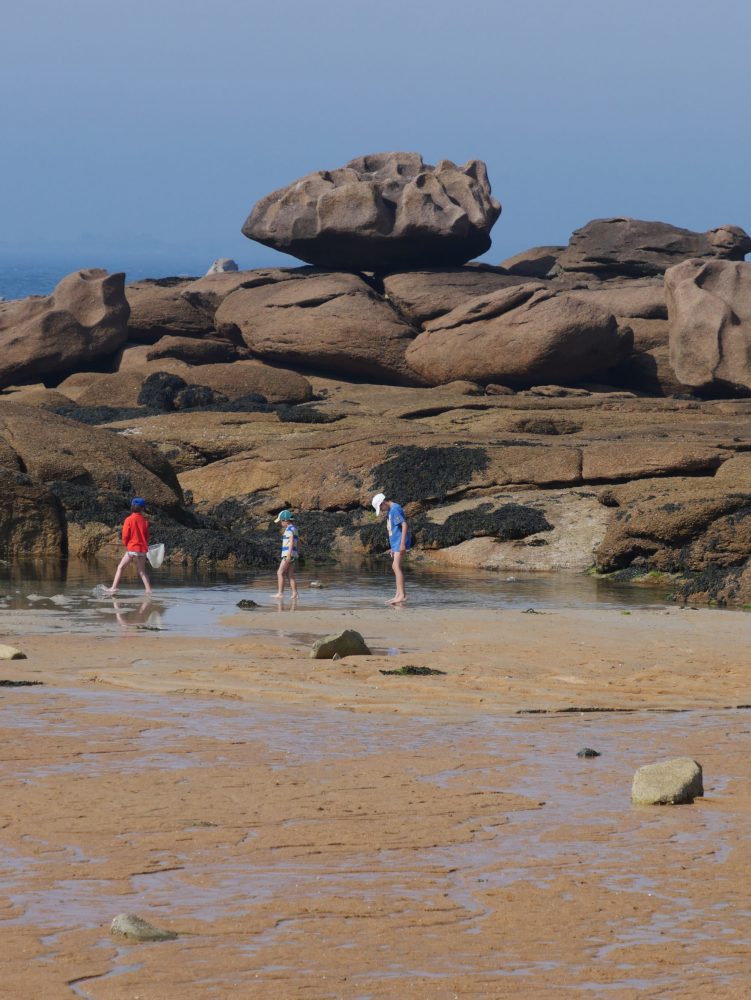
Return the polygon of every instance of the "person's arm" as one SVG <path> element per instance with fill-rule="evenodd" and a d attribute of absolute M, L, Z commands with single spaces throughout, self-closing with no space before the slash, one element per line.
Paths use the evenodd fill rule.
<path fill-rule="evenodd" d="M 399 551 L 403 553 L 406 549 L 406 544 L 408 532 L 408 526 L 405 518 L 401 523 L 401 533 L 400 546 Z"/>
<path fill-rule="evenodd" d="M 126 518 L 123 524 L 122 531 L 122 542 L 126 549 L 128 548 L 130 539 L 130 525 L 129 518 Z"/>

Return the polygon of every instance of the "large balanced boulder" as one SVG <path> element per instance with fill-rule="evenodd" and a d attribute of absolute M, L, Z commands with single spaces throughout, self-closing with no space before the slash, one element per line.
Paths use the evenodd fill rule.
<path fill-rule="evenodd" d="M 637 805 L 659 805 L 692 803 L 696 797 L 700 797 L 704 795 L 702 769 L 697 762 L 690 758 L 677 758 L 670 760 L 640 767 L 635 773 L 632 786 L 632 802 Z"/>
<path fill-rule="evenodd" d="M 616 277 L 640 277 L 661 275 L 670 267 L 684 260 L 695 257 L 735 260 L 743 260 L 745 254 L 751 251 L 751 238 L 742 228 L 726 225 L 701 234 L 660 222 L 620 218 L 595 219 L 574 232 L 566 249 L 557 258 L 557 268 L 564 273 L 586 274 L 605 279 Z"/>
<path fill-rule="evenodd" d="M 50 296 L 36 296 L 0 304 L 0 388 L 16 383 L 45 380 L 55 382 L 73 370 L 89 367 L 114 354 L 126 342 L 129 307 L 124 294 L 124 274 L 109 274 L 103 269 L 90 269 L 75 272 L 65 277 Z"/>
<path fill-rule="evenodd" d="M 709 261 L 694 259 L 671 268 L 665 273 L 665 285 L 668 307 L 671 363 L 680 382 L 685 385 L 705 389 L 751 389 L 751 264 L 731 261 Z"/>
<path fill-rule="evenodd" d="M 303 280 L 286 281 L 235 291 L 222 302 L 215 317 L 218 331 L 231 339 L 238 330 L 253 355 L 273 363 L 389 383 L 414 383 L 417 379 L 405 363 L 405 352 L 416 331 L 359 276 L 343 273 L 316 273 Z"/>
<path fill-rule="evenodd" d="M 461 166 L 444 159 L 435 166 L 426 165 L 418 153 L 393 152 L 369 155 L 354 159 L 339 169 L 317 171 L 265 196 L 254 207 L 241 230 L 247 237 L 311 263 L 333 269 L 385 271 L 405 267 L 462 264 L 490 248 L 490 230 L 501 212 L 501 205 L 492 197 L 485 164 L 474 159 Z"/>
<path fill-rule="evenodd" d="M 558 293 L 536 283 L 527 283 L 472 300 L 440 318 L 430 322 L 407 350 L 407 362 L 428 384 L 437 385 L 460 379 L 517 386 L 577 381 L 620 362 L 631 351 L 632 335 L 629 327 L 620 327 L 612 314 L 597 304 L 582 301 L 565 292 Z"/>

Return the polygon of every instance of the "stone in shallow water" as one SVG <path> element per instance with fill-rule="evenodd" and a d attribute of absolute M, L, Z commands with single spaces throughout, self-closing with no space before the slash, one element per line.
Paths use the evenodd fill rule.
<path fill-rule="evenodd" d="M 584 747 L 577 752 L 577 757 L 582 758 L 591 758 L 600 757 L 601 753 L 589 747 Z"/>
<path fill-rule="evenodd" d="M 371 652 L 360 633 L 353 630 L 345 630 L 339 633 L 326 636 L 318 640 L 313 646 L 310 653 L 311 658 L 328 659 L 333 659 L 337 653 L 340 658 L 350 655 L 371 655 Z"/>
<path fill-rule="evenodd" d="M 158 928 L 133 913 L 123 913 L 118 915 L 113 919 L 110 930 L 112 936 L 121 936 L 136 941 L 163 941 L 176 939 L 178 935 L 174 932 Z"/>
<path fill-rule="evenodd" d="M 701 765 L 690 758 L 677 758 L 671 760 L 643 766 L 637 770 L 634 776 L 632 788 L 632 803 L 639 805 L 692 803 L 695 797 L 703 796 L 703 778 Z"/>
<path fill-rule="evenodd" d="M 0 660 L 18 660 L 27 658 L 25 653 L 14 647 L 9 645 L 0 645 Z"/>
<path fill-rule="evenodd" d="M 243 599 L 238 602 L 236 606 L 241 609 L 254 609 L 260 606 L 254 600 L 250 599 Z"/>

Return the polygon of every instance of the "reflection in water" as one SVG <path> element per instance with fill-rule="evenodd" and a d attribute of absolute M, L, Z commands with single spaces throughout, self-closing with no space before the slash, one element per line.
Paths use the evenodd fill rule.
<path fill-rule="evenodd" d="M 94 563 L 46 564 L 0 566 L 0 610 L 34 611 L 33 624 L 34 631 L 101 632 L 114 625 L 147 628 L 163 627 L 187 635 L 244 634 L 252 621 L 239 623 L 237 605 L 241 599 L 254 600 L 260 609 L 284 611 L 354 610 L 384 608 L 384 601 L 393 591 L 393 576 L 388 563 L 377 561 L 355 569 L 340 567 L 302 567 L 297 580 L 301 591 L 299 602 L 286 599 L 278 603 L 269 594 L 270 572 L 248 572 L 196 574 L 166 566 L 152 574 L 155 591 L 151 598 L 151 610 L 145 605 L 143 591 L 135 586 L 120 590 L 114 605 L 111 596 L 103 594 L 102 581 L 108 579 L 111 566 Z M 569 608 L 598 608 L 657 607 L 664 605 L 665 589 L 635 587 L 577 574 L 525 574 L 507 578 L 491 572 L 434 569 L 416 565 L 407 568 L 410 578 L 410 600 L 406 608 L 392 607 L 388 611 L 409 615 L 413 608 L 511 610 Z M 231 627 L 221 622 L 230 616 L 235 619 Z M 149 618 L 157 612 L 161 620 Z"/>
<path fill-rule="evenodd" d="M 166 609 L 166 605 L 157 602 L 149 595 L 142 602 L 139 607 L 133 609 L 128 607 L 120 600 L 114 597 L 111 599 L 117 622 L 123 627 L 142 626 L 161 630 L 163 626 L 163 615 Z"/>

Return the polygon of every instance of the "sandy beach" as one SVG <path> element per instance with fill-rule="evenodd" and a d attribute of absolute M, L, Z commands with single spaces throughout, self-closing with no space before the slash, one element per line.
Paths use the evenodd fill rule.
<path fill-rule="evenodd" d="M 304 998 L 637 997 L 741 997 L 749 977 L 748 753 L 751 689 L 745 664 L 751 618 L 740 612 L 670 608 L 536 611 L 411 608 L 401 609 L 252 611 L 224 623 L 246 634 L 206 638 L 133 630 L 113 634 L 60 636 L 35 632 L 33 612 L 9 612 L 1 640 L 21 647 L 29 659 L 3 663 L 2 678 L 44 685 L 3 689 L 3 950 L 0 996 L 100 1000 L 256 997 Z M 633 808 L 629 789 L 636 766 L 675 756 L 692 756 L 705 768 L 705 797 L 689 807 Z M 375 655 L 320 662 L 307 655 L 315 637 L 346 627 L 361 631 Z M 179 934 L 174 942 L 130 944 L 109 935 L 111 918 L 127 910 Z M 433 676 L 384 675 L 406 664 L 443 671 Z M 584 745 L 602 753 L 592 761 L 576 758 Z"/>

